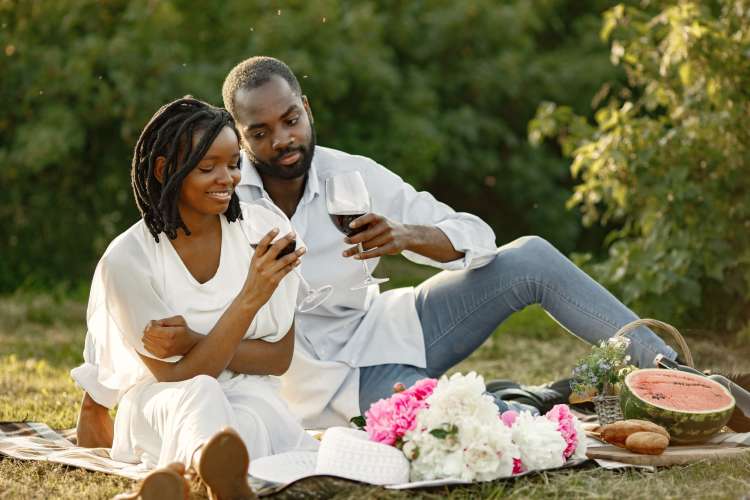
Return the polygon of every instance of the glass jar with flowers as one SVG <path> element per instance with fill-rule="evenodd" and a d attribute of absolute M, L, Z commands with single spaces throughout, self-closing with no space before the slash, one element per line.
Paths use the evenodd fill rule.
<path fill-rule="evenodd" d="M 573 400 L 579 402 L 590 401 L 594 403 L 599 420 L 602 425 L 623 419 L 619 399 L 620 384 L 625 376 L 636 367 L 629 364 L 630 356 L 626 354 L 629 343 L 629 338 L 622 336 L 617 336 L 592 347 L 590 353 L 579 361 L 572 371 L 571 388 L 574 394 Z"/>

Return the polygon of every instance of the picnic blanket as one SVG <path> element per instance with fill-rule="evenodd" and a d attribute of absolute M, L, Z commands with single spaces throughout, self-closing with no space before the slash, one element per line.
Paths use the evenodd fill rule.
<path fill-rule="evenodd" d="M 0 422 L 0 454 L 23 460 L 31 460 L 46 461 L 63 464 L 100 472 L 118 475 L 137 480 L 143 478 L 149 471 L 142 466 L 111 460 L 109 448 L 83 448 L 74 444 L 75 436 L 75 429 L 56 431 L 45 424 L 30 422 Z"/>
<path fill-rule="evenodd" d="M 53 430 L 47 424 L 31 422 L 0 422 L 0 455 L 22 460 L 47 461 L 125 477 L 135 480 L 143 479 L 150 471 L 141 464 L 132 464 L 111 459 L 109 448 L 88 448 L 80 447 L 75 444 L 75 429 Z M 250 477 L 250 484 L 259 496 L 268 495 L 280 489 L 278 485 Z"/>
<path fill-rule="evenodd" d="M 22 460 L 32 460 L 53 462 L 99 472 L 123 476 L 135 480 L 142 478 L 150 471 L 139 464 L 132 464 L 112 460 L 109 448 L 84 448 L 75 445 L 75 430 L 54 430 L 42 423 L 26 422 L 0 422 L 0 454 Z M 709 443 L 730 446 L 750 447 L 750 433 L 741 434 L 733 433 L 721 433 L 713 438 Z M 250 476 L 250 484 L 259 496 L 269 495 L 291 486 L 264 480 Z M 400 485 L 394 487 L 402 489 L 455 484 L 468 484 L 464 481 L 450 480 L 441 480 Z M 594 460 L 599 466 L 609 469 L 628 467 L 640 467 L 653 470 L 652 466 L 642 466 L 606 460 Z M 604 444 L 590 437 L 587 442 L 589 447 L 604 446 Z M 579 466 L 587 460 L 567 463 L 563 468 Z M 596 423 L 587 423 L 587 427 Z"/>
<path fill-rule="evenodd" d="M 123 476 L 135 480 L 141 479 L 150 471 L 141 465 L 119 462 L 112 459 L 108 448 L 84 448 L 75 445 L 75 429 L 55 431 L 44 423 L 24 422 L 0 422 L 0 454 L 22 460 L 32 460 L 53 462 L 99 472 Z M 300 481 L 286 484 L 262 479 L 250 475 L 248 481 L 258 496 L 264 496 L 276 493 Z M 467 481 L 453 480 L 436 480 L 409 483 L 390 486 L 391 489 L 408 489 L 449 485 L 471 484 Z M 569 461 L 563 468 L 577 467 L 588 460 L 582 459 L 577 461 Z M 266 459 L 274 460 L 274 457 L 265 457 L 254 461 L 259 463 Z M 322 476 L 303 478 L 301 481 L 309 481 Z M 313 434 L 321 431 L 308 431 Z M 338 480 L 349 481 L 341 478 L 334 478 Z"/>

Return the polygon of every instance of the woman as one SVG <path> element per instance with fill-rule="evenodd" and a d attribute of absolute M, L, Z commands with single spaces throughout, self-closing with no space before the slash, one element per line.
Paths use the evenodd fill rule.
<path fill-rule="evenodd" d="M 106 250 L 95 271 L 87 313 L 88 328 L 101 334 L 99 382 L 123 394 L 116 417 L 112 450 L 113 459 L 163 468 L 150 482 L 181 474 L 181 466 L 164 467 L 173 462 L 194 468 L 216 498 L 245 498 L 253 495 L 247 484 L 248 453 L 255 457 L 297 449 L 315 449 L 318 443 L 304 432 L 277 394 L 277 381 L 268 375 L 281 375 L 290 364 L 294 344 L 293 317 L 298 282 L 293 270 L 305 248 L 277 258 L 295 236 L 290 233 L 277 239 L 278 228 L 266 234 L 253 251 L 249 243 L 243 221 L 256 216 L 274 219 L 277 227 L 290 226 L 282 214 L 269 207 L 241 204 L 233 190 L 240 180 L 238 135 L 229 113 L 187 96 L 161 107 L 147 124 L 136 145 L 132 166 L 132 185 L 142 219 L 116 238 Z M 165 337 L 177 340 L 178 349 L 164 360 L 156 356 Z M 134 496 L 149 496 L 143 489 Z"/>

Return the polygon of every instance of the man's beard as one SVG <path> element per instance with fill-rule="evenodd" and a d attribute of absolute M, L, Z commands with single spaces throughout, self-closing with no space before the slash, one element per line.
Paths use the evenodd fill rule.
<path fill-rule="evenodd" d="M 311 125 L 311 138 L 308 146 L 302 146 L 288 147 L 278 153 L 275 158 L 268 162 L 260 161 L 247 147 L 246 150 L 249 158 L 257 170 L 261 175 L 287 180 L 296 179 L 306 175 L 310 168 L 314 155 L 316 140 L 315 128 Z M 298 151 L 302 154 L 300 160 L 293 166 L 283 166 L 277 162 L 286 155 Z"/>

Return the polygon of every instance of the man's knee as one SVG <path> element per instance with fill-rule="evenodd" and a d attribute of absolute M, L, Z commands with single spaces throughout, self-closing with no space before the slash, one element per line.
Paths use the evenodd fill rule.
<path fill-rule="evenodd" d="M 513 243 L 517 244 L 518 248 L 522 250 L 525 253 L 536 255 L 544 255 L 557 251 L 554 246 L 545 239 L 536 235 L 528 235 L 516 239 Z"/>
<path fill-rule="evenodd" d="M 499 248 L 496 256 L 491 265 L 496 266 L 498 270 L 512 268 L 517 269 L 524 269 L 528 267 L 535 268 L 539 268 L 541 264 L 549 262 L 551 257 L 555 257 L 561 255 L 551 243 L 539 236 L 533 235 L 521 237 Z"/>

